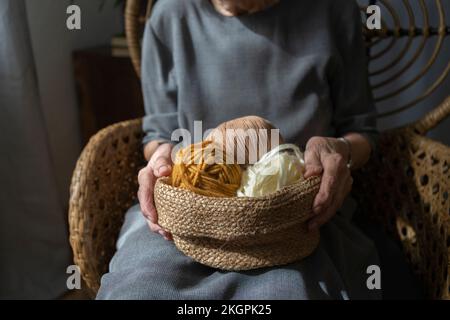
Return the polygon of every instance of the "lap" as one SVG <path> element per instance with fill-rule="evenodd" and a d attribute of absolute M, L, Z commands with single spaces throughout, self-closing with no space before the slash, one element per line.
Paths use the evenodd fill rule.
<path fill-rule="evenodd" d="M 162 237 L 150 231 L 137 205 L 128 211 L 117 245 L 117 250 L 110 264 L 110 271 L 102 277 L 101 286 L 97 298 L 102 299 L 278 299 L 361 299 L 380 298 L 381 292 L 368 290 L 366 286 L 366 266 L 379 262 L 373 244 L 346 220 L 337 217 L 321 231 L 321 243 L 314 253 L 301 261 L 284 266 L 260 269 L 241 272 L 230 272 L 215 269 L 199 264 L 179 251 L 172 242 L 165 241 Z"/>

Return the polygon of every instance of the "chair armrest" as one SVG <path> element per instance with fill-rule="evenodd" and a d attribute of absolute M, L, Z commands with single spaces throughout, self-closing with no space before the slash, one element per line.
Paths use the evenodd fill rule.
<path fill-rule="evenodd" d="M 107 270 L 109 262 L 115 251 L 115 245 L 123 220 L 124 214 L 133 204 L 136 200 L 138 172 L 145 164 L 142 152 L 142 119 L 137 119 L 114 124 L 100 131 L 91 138 L 78 160 L 73 174 L 70 192 L 69 215 L 70 241 L 73 251 L 75 263 L 79 266 L 84 280 L 93 295 L 98 291 L 101 277 Z"/>
<path fill-rule="evenodd" d="M 386 228 L 401 244 L 405 253 L 415 272 L 421 278 L 429 298 L 438 299 L 449 299 L 450 237 L 450 201 L 449 197 L 450 177 L 450 147 L 425 137 L 412 126 L 384 132 L 380 138 L 377 152 L 366 167 L 354 175 L 355 181 L 354 194 L 363 209 L 372 217 L 383 224 Z"/>

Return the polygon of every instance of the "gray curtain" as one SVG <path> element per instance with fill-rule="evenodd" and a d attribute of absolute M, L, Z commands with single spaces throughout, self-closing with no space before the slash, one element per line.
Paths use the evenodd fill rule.
<path fill-rule="evenodd" d="M 41 108 L 24 2 L 20 0 L 0 0 L 0 7 L 0 174 L 0 298 L 18 299 L 54 298 L 66 291 L 66 269 L 70 262 L 70 255 L 65 217 L 57 192 L 56 182 L 49 151 L 46 128 Z"/>

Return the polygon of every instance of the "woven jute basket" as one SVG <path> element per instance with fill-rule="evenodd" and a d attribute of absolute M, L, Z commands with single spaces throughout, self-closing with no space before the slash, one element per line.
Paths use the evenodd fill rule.
<path fill-rule="evenodd" d="M 172 233 L 175 244 L 181 251 L 195 260 L 205 265 L 225 270 L 246 270 L 286 264 L 305 258 L 315 250 L 319 242 L 320 236 L 318 231 L 308 231 L 307 222 L 313 215 L 312 209 L 313 201 L 319 189 L 320 179 L 316 178 L 300 181 L 284 188 L 275 193 L 262 197 L 241 197 L 223 198 L 203 196 L 187 190 L 171 186 L 169 179 L 163 178 L 158 180 L 155 187 L 155 204 L 158 212 L 159 222 L 161 226 Z"/>

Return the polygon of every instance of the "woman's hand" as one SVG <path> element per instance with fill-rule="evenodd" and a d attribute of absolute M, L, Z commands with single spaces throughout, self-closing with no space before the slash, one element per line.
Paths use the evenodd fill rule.
<path fill-rule="evenodd" d="M 141 210 L 146 219 L 151 230 L 158 233 L 167 240 L 172 240 L 172 235 L 161 228 L 158 224 L 158 217 L 154 202 L 154 187 L 157 179 L 161 177 L 168 176 L 171 174 L 173 164 L 171 158 L 171 154 L 173 146 L 170 144 L 162 144 L 156 148 L 149 160 L 147 166 L 140 171 L 138 177 L 139 186 L 138 197 L 140 204 Z"/>
<path fill-rule="evenodd" d="M 350 151 L 348 147 L 344 142 L 334 138 L 314 137 L 308 141 L 305 152 L 305 168 L 306 166 L 305 178 L 322 175 L 322 177 L 320 189 L 314 201 L 313 210 L 316 215 L 309 223 L 309 229 L 317 229 L 331 219 L 342 205 L 346 197 L 350 192 L 352 187 L 353 181 L 350 170 L 347 166 Z"/>

